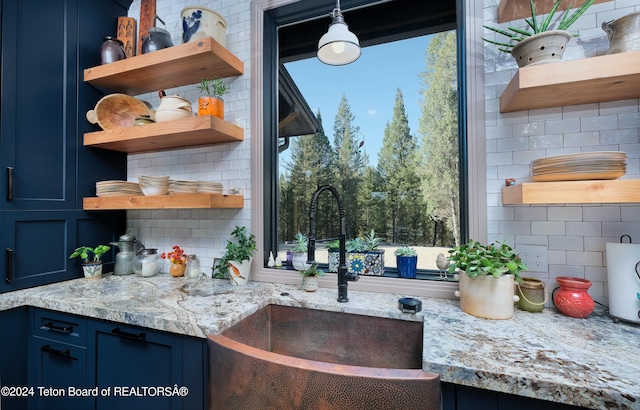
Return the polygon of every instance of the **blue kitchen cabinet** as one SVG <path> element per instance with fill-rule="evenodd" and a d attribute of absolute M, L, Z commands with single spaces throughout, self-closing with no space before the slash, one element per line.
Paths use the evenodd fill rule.
<path fill-rule="evenodd" d="M 26 365 L 28 356 L 27 342 L 28 338 L 28 316 L 29 310 L 26 306 L 0 312 L 0 323 L 3 329 L 0 333 L 0 386 L 14 389 L 14 393 L 17 393 L 14 388 L 23 388 L 28 386 L 28 374 Z M 0 408 L 7 410 L 26 410 L 28 402 L 28 395 L 15 395 L 2 394 L 0 397 Z"/>
<path fill-rule="evenodd" d="M 0 5 L 0 160 L 0 228 L 3 233 L 0 245 L 0 292 L 38 285 L 81 276 L 81 270 L 76 263 L 68 263 L 64 260 L 77 245 L 93 246 L 113 240 L 125 230 L 125 214 L 121 212 L 108 215 L 82 212 L 83 197 L 95 195 L 95 181 L 109 179 L 126 179 L 126 154 L 83 147 L 83 134 L 96 128 L 86 120 L 85 114 L 103 96 L 103 92 L 83 82 L 84 68 L 100 64 L 100 46 L 105 35 L 115 35 L 118 16 L 126 15 L 131 1 L 101 0 L 84 1 L 78 0 L 1 0 Z M 110 220 L 113 233 L 104 236 L 104 220 Z M 86 234 L 78 235 L 79 225 L 96 229 L 85 229 Z"/>
<path fill-rule="evenodd" d="M 110 393 L 95 398 L 95 410 L 117 409 L 154 410 L 206 409 L 207 356 L 205 340 L 116 323 L 96 321 L 91 321 L 90 326 L 90 344 L 93 348 L 90 354 L 88 369 L 90 385 L 103 389 L 109 389 Z"/>
<path fill-rule="evenodd" d="M 28 387 L 34 389 L 34 394 L 29 397 L 29 410 L 45 410 L 88 409 L 89 399 L 80 394 L 87 389 L 87 355 L 86 338 L 87 330 L 86 319 L 78 316 L 38 309 L 31 309 L 31 336 L 29 340 L 29 380 Z"/>
<path fill-rule="evenodd" d="M 521 410 L 577 410 L 582 409 L 581 407 L 509 394 L 481 389 L 449 383 L 442 383 L 442 403 L 443 410 L 510 410 L 514 409 Z"/>

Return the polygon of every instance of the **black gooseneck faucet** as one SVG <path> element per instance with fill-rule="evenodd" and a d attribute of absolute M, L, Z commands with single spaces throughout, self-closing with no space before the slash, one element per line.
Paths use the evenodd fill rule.
<path fill-rule="evenodd" d="M 315 192 L 312 197 L 309 212 L 309 225 L 308 248 L 307 252 L 308 256 L 307 264 L 316 264 L 315 259 L 315 218 L 318 199 L 320 194 L 325 191 L 329 191 L 334 197 L 338 203 L 340 222 L 339 247 L 338 286 L 338 302 L 345 303 L 349 301 L 347 294 L 348 281 L 356 281 L 360 278 L 357 273 L 348 273 L 346 265 L 346 222 L 344 210 L 341 200 L 337 191 L 333 186 L 327 185 L 321 185 Z"/>

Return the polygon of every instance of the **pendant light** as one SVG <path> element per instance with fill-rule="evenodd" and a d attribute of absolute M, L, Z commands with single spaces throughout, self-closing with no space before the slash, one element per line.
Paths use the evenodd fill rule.
<path fill-rule="evenodd" d="M 358 59 L 361 54 L 361 50 L 357 36 L 348 29 L 340 9 L 340 1 L 336 0 L 336 8 L 331 12 L 332 22 L 327 32 L 319 39 L 317 56 L 319 60 L 326 64 L 333 65 L 346 65 Z"/>

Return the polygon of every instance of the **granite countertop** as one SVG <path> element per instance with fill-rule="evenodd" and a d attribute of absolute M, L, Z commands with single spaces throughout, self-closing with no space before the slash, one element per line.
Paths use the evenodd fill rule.
<path fill-rule="evenodd" d="M 424 320 L 423 369 L 440 374 L 442 381 L 512 394 L 548 400 L 596 409 L 640 409 L 640 326 L 628 323 L 616 323 L 603 313 L 594 313 L 587 319 L 575 319 L 561 315 L 554 309 L 546 309 L 541 313 L 531 313 L 518 310 L 511 320 L 485 320 L 461 312 L 458 301 L 420 297 L 424 307 L 419 314 L 402 313 L 398 308 L 398 299 L 406 295 L 382 294 L 349 290 L 349 303 L 337 303 L 337 289 L 321 289 L 313 293 L 305 292 L 297 286 L 255 282 L 238 288 L 222 280 L 206 279 L 193 284 L 185 279 L 163 274 L 151 278 L 107 275 L 101 279 L 79 279 L 28 289 L 0 294 L 0 310 L 23 306 L 31 306 L 172 332 L 202 338 L 209 334 L 219 333 L 268 304 L 295 306 L 409 320 Z"/>

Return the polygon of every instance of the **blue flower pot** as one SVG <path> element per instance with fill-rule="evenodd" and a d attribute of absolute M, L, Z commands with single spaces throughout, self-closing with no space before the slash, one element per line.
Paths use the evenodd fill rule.
<path fill-rule="evenodd" d="M 417 256 L 396 256 L 397 268 L 398 272 L 398 276 L 404 278 L 416 278 L 417 262 Z"/>

